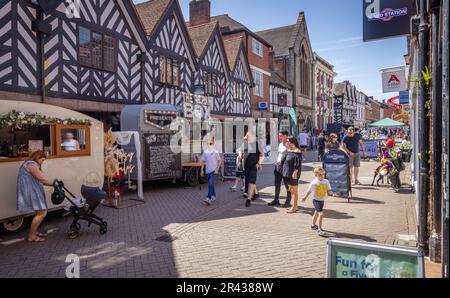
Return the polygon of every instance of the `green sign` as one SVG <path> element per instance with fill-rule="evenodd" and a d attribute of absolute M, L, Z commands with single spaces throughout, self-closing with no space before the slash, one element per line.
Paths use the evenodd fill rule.
<path fill-rule="evenodd" d="M 327 276 L 330 278 L 419 278 L 424 277 L 423 264 L 423 258 L 417 249 L 411 248 L 352 241 L 334 240 L 330 240 L 328 244 L 327 269 Z"/>

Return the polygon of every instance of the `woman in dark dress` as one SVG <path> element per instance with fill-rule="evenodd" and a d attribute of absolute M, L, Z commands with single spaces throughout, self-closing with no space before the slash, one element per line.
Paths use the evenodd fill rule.
<path fill-rule="evenodd" d="M 288 209 L 287 213 L 296 213 L 299 211 L 298 206 L 298 185 L 301 173 L 302 159 L 302 152 L 299 146 L 297 139 L 293 137 L 289 137 L 287 146 L 288 150 L 284 154 L 281 164 L 283 178 L 287 185 L 288 185 L 293 198 L 293 204 L 292 208 Z"/>

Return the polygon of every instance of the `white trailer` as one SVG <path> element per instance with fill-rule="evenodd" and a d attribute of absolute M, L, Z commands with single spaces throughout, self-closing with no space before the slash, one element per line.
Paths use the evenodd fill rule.
<path fill-rule="evenodd" d="M 25 125 L 19 129 L 12 127 L 0 127 L 0 189 L 0 232 L 11 233 L 19 231 L 24 225 L 25 219 L 34 213 L 23 213 L 16 211 L 16 187 L 19 168 L 27 158 L 29 150 L 42 148 L 47 154 L 47 159 L 44 163 L 42 169 L 46 177 L 51 181 L 55 179 L 62 180 L 70 191 L 79 197 L 82 184 L 102 187 L 104 178 L 104 138 L 103 123 L 83 114 L 57 106 L 28 102 L 0 100 L 0 117 L 14 111 L 25 114 L 30 113 L 35 115 L 62 119 L 61 123 L 55 123 L 39 125 Z M 68 133 L 72 133 L 80 144 L 80 149 L 75 151 L 67 150 L 63 144 L 63 137 Z M 54 206 L 51 201 L 52 187 L 45 187 L 47 202 L 49 211 L 61 209 L 62 205 Z M 75 124 L 79 120 L 88 120 L 90 125 L 85 124 L 81 125 Z"/>

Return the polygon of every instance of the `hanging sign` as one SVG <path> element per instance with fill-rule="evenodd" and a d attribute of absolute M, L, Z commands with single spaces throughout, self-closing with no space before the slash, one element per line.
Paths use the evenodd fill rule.
<path fill-rule="evenodd" d="M 405 68 L 403 67 L 392 67 L 394 68 L 389 68 L 381 70 L 382 74 L 382 81 L 383 93 L 390 93 L 395 92 L 406 91 L 407 89 L 407 84 L 405 72 Z"/>
<path fill-rule="evenodd" d="M 402 36 L 407 35 L 411 33 L 410 18 L 416 14 L 415 0 L 361 0 L 363 3 L 363 40 L 368 41 L 386 38 Z"/>

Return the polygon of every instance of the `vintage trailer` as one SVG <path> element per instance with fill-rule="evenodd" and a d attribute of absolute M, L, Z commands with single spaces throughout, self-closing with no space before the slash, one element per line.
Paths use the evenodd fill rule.
<path fill-rule="evenodd" d="M 143 165 L 143 181 L 172 180 L 174 181 L 179 180 L 186 182 L 191 186 L 194 186 L 205 181 L 200 178 L 200 171 L 199 154 L 175 152 L 171 149 L 171 142 L 173 142 L 173 138 L 179 131 L 179 127 L 171 127 L 177 117 L 181 117 L 184 113 L 180 109 L 173 105 L 167 104 L 148 104 L 144 105 L 133 105 L 127 106 L 122 110 L 121 117 L 121 131 L 135 131 L 139 132 L 141 140 L 141 161 Z M 135 151 L 134 144 L 130 143 L 125 149 L 131 152 Z M 183 144 L 183 146 L 193 146 L 194 141 L 190 140 L 187 144 Z M 182 144 L 181 141 L 174 146 Z M 199 146 L 201 146 L 199 139 Z"/>
<path fill-rule="evenodd" d="M 0 117 L 4 116 L 13 111 L 27 123 L 18 127 L 6 125 L 0 128 L 0 182 L 0 232 L 7 233 L 18 232 L 24 225 L 25 219 L 33 214 L 16 212 L 16 185 L 19 168 L 27 158 L 28 154 L 34 150 L 43 149 L 48 157 L 44 163 L 42 169 L 46 177 L 50 180 L 58 179 L 63 181 L 69 190 L 78 196 L 82 185 L 102 187 L 104 178 L 103 123 L 78 112 L 55 106 L 37 103 L 16 101 L 0 100 Z M 49 211 L 60 209 L 63 206 L 54 206 L 51 201 L 52 187 L 45 187 Z M 74 148 L 67 148 L 67 135 L 72 135 L 79 145 Z M 48 118 L 46 123 L 41 123 L 44 116 Z M 56 123 L 49 118 L 54 120 L 58 117 L 60 123 Z"/>

